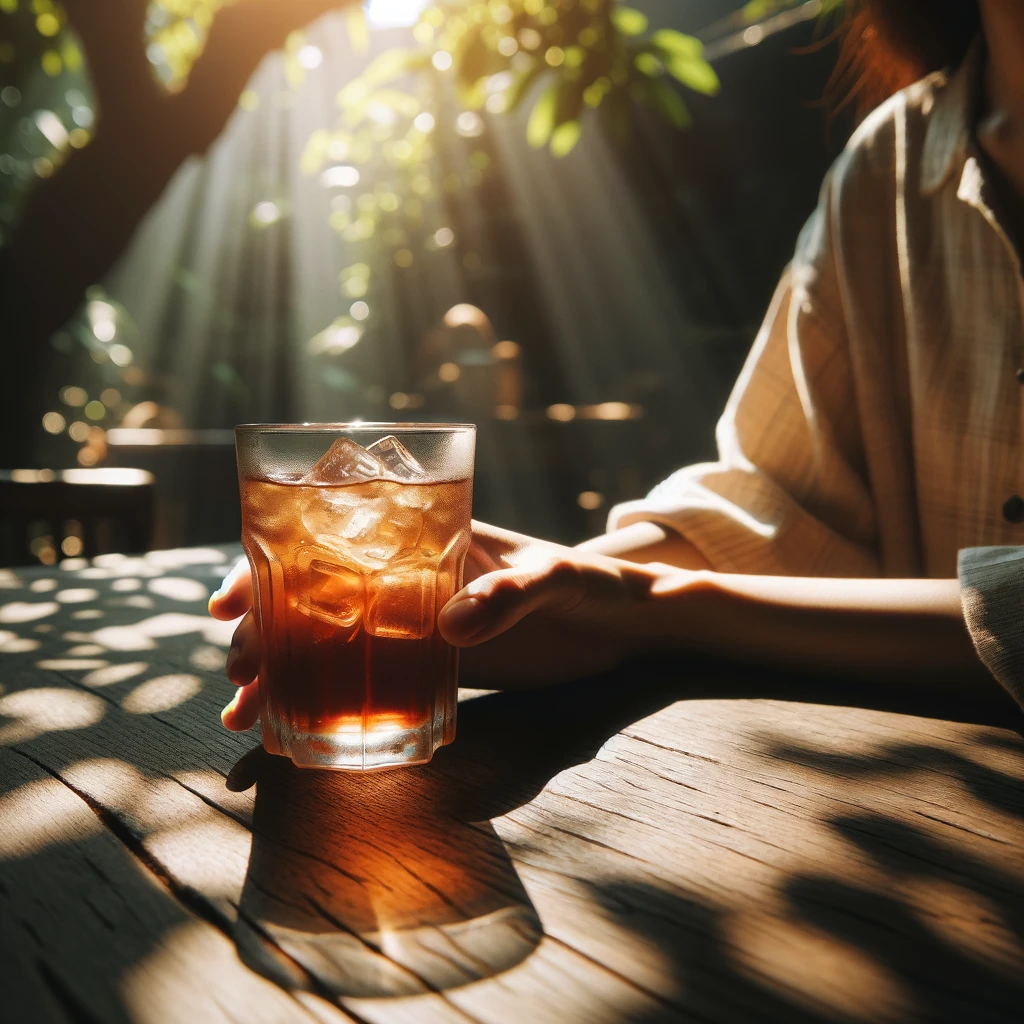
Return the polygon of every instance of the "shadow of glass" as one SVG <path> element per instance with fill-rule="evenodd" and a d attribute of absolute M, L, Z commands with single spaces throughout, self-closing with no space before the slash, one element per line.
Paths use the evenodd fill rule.
<path fill-rule="evenodd" d="M 399 996 L 450 988 L 499 974 L 525 959 L 543 937 L 534 907 L 489 820 L 531 800 L 556 773 L 590 758 L 611 735 L 676 698 L 670 680 L 626 685 L 620 673 L 552 690 L 493 694 L 460 704 L 458 738 L 427 766 L 364 775 L 303 770 L 258 748 L 240 761 L 228 782 L 237 789 L 256 783 L 253 846 L 239 910 L 238 948 L 247 964 L 284 985 L 311 988 L 325 996 Z"/>

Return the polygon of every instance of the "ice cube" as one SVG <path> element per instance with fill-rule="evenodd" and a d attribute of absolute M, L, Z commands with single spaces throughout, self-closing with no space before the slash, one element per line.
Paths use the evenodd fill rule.
<path fill-rule="evenodd" d="M 365 623 L 367 633 L 379 637 L 410 639 L 421 639 L 431 635 L 435 627 L 437 567 L 434 560 L 420 552 L 412 552 L 392 560 L 383 570 L 370 576 L 367 582 L 367 605 Z"/>
<path fill-rule="evenodd" d="M 418 461 L 396 437 L 389 435 L 368 446 L 366 450 L 374 455 L 384 467 L 385 471 L 395 478 L 403 481 L 410 480 L 427 480 L 427 474 Z"/>
<path fill-rule="evenodd" d="M 348 438 L 340 438 L 335 440 L 328 450 L 309 471 L 298 482 L 304 485 L 332 485 L 353 483 L 378 479 L 383 475 L 384 466 L 381 460 L 373 454 Z"/>
<path fill-rule="evenodd" d="M 299 590 L 297 606 L 302 613 L 335 627 L 334 638 L 349 642 L 358 631 L 365 602 L 364 576 L 351 567 L 339 564 L 332 560 L 329 552 L 319 552 L 314 549 L 307 549 L 299 554 Z"/>

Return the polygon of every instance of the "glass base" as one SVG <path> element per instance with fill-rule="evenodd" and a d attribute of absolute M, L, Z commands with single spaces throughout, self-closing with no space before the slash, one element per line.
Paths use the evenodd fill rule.
<path fill-rule="evenodd" d="M 428 721 L 418 728 L 379 726 L 363 733 L 361 729 L 343 729 L 333 733 L 294 733 L 282 722 L 275 738 L 277 750 L 271 751 L 289 757 L 299 767 L 352 771 L 366 771 L 426 763 L 430 761 L 435 750 L 442 745 L 442 731 L 434 728 L 432 722 Z"/>

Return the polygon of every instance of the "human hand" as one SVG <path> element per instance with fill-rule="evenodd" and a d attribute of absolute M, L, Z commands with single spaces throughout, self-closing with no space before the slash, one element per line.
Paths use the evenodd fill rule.
<path fill-rule="evenodd" d="M 496 687 L 540 685 L 588 675 L 614 666 L 627 654 L 657 569 L 576 550 L 474 521 L 472 542 L 466 558 L 463 589 L 441 610 L 437 626 L 447 641 L 463 649 L 461 678 L 464 683 Z M 244 615 L 234 633 L 225 672 L 240 690 L 222 713 L 222 723 L 234 732 L 252 728 L 259 716 L 258 672 L 260 659 L 259 635 L 252 609 L 252 584 L 248 562 L 242 560 L 208 602 L 211 615 L 227 621 Z"/>

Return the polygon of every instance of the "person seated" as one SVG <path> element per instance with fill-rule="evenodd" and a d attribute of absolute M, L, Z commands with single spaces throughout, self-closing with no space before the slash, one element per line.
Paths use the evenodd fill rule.
<path fill-rule="evenodd" d="M 585 675 L 614 665 L 632 653 L 659 650 L 721 654 L 778 666 L 894 676 L 976 692 L 992 686 L 993 676 L 1024 704 L 1024 632 L 1021 625 L 1024 518 L 1021 435 L 1024 428 L 1024 291 L 1019 248 L 1024 210 L 1024 9 L 1018 0 L 862 0 L 853 4 L 842 65 L 859 82 L 905 86 L 868 115 L 831 169 L 717 429 L 718 462 L 681 469 L 646 497 L 612 510 L 607 534 L 571 549 L 476 523 L 464 588 L 440 611 L 439 630 L 463 651 L 463 681 L 479 685 L 536 684 Z M 250 612 L 237 629 L 226 671 L 241 689 L 222 717 L 227 728 L 248 729 L 258 717 L 258 635 Z M 210 601 L 213 615 L 233 619 L 252 604 L 248 568 L 243 564 Z"/>

